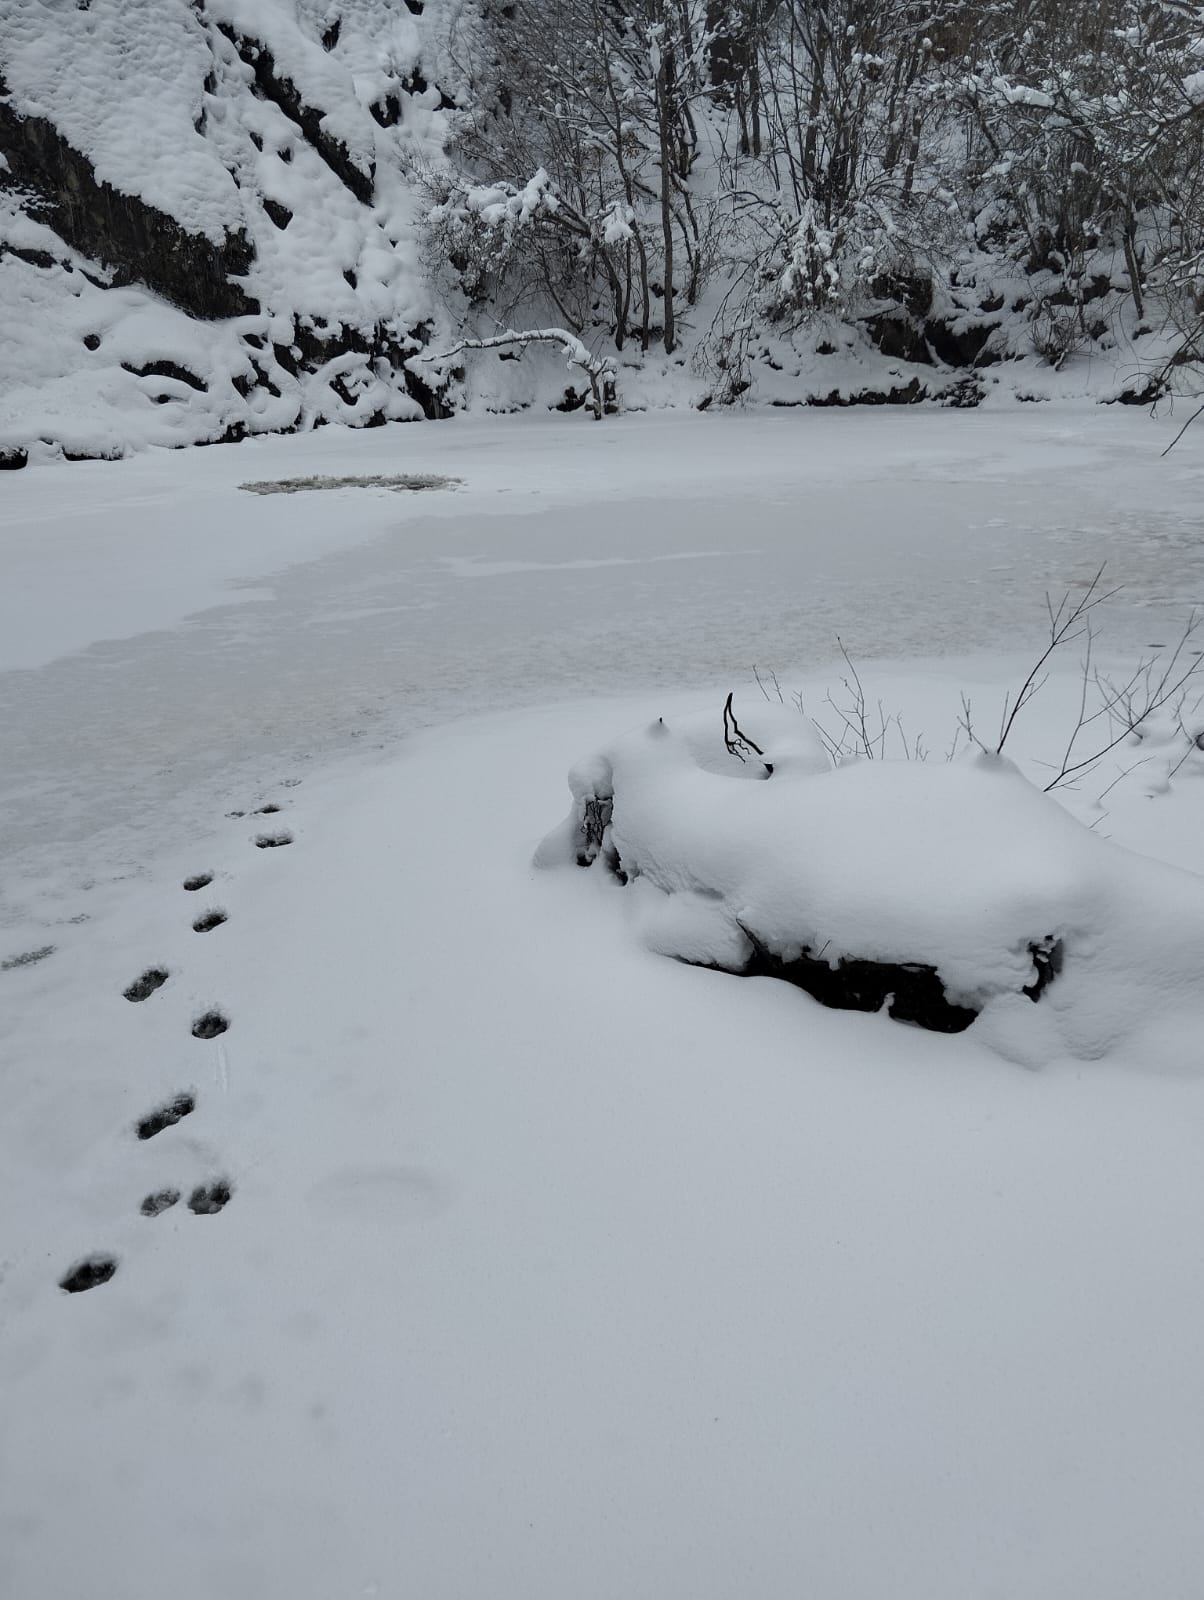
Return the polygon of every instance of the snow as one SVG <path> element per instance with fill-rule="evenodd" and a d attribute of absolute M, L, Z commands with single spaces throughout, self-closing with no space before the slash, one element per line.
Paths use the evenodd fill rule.
<path fill-rule="evenodd" d="M 1204 1106 L 1194 995 L 1152 981 L 1094 1059 L 1054 1028 L 1017 1063 L 983 1024 L 949 1037 L 821 1007 L 787 984 L 692 969 L 640 947 L 630 894 L 597 873 L 533 871 L 531 853 L 565 804 L 565 771 L 627 728 L 685 725 L 686 772 L 762 805 L 779 780 L 731 782 L 693 765 L 712 746 L 686 720 L 732 690 L 792 789 L 872 785 L 868 766 L 825 775 L 802 717 L 755 709 L 754 663 L 822 720 L 839 630 L 868 690 L 942 756 L 965 690 L 986 726 L 1042 639 L 1041 593 L 1087 582 L 1103 557 L 1128 587 L 1110 610 L 1101 666 L 1173 638 L 1204 577 L 1196 531 L 1202 448 L 1192 432 L 1161 462 L 1174 421 L 1050 406 L 1007 414 L 803 414 L 478 422 L 320 434 L 10 474 L 0 508 L 0 726 L 4 900 L 0 904 L 0 1589 L 6 1600 L 360 1594 L 546 1596 L 793 1595 L 943 1600 L 1192 1594 L 1204 1558 L 1199 1145 Z M 1057 804 L 1058 857 L 1041 893 L 1086 871 L 1137 918 L 1131 950 L 1187 962 L 1188 909 L 1173 886 L 1204 869 L 1203 754 L 1166 718 Z M 1060 753 L 1079 684 L 1070 661 L 1017 723 L 1014 753 L 1028 781 Z M 353 489 L 259 497 L 237 487 L 253 479 L 442 471 L 464 485 L 415 497 Z M 115 1255 L 112 1281 L 69 1296 L 57 1284 L 85 1256 Z M 196 1109 L 146 1141 L 134 1125 L 187 1090 Z M 1124 978 L 1115 931 L 1097 916 L 1091 962 Z M 1020 777 L 952 767 L 953 783 L 1000 784 L 1010 819 Z M 227 1179 L 233 1196 L 215 1216 L 188 1210 L 192 1189 Z M 143 1003 L 122 991 L 154 965 L 169 979 Z M 1028 1017 L 1075 998 L 1070 965 Z M 190 1027 L 214 1008 L 230 1028 L 205 1042 Z M 154 1218 L 140 1202 L 168 1186 L 183 1198 Z"/>
<path fill-rule="evenodd" d="M 212 322 L 194 319 L 140 286 L 113 288 L 109 269 L 70 250 L 48 227 L 30 219 L 21 194 L 0 199 L 0 443 L 26 447 L 35 462 L 62 454 L 116 457 L 152 446 L 212 441 L 232 428 L 257 433 L 337 422 L 418 419 L 422 411 L 380 352 L 392 340 L 402 355 L 418 347 L 415 329 L 447 322 L 421 256 L 425 202 L 415 173 L 440 160 L 449 129 L 447 114 L 404 87 L 427 55 L 453 90 L 458 85 L 444 37 L 449 24 L 436 7 L 421 20 L 380 0 L 342 6 L 338 44 L 324 51 L 325 6 L 274 5 L 270 0 L 216 0 L 199 14 L 186 0 L 131 6 L 124 0 L 97 0 L 82 8 L 19 0 L 0 33 L 0 67 L 17 110 L 50 118 L 66 140 L 92 161 L 99 179 L 158 208 L 186 230 L 217 242 L 242 231 L 255 248 L 243 286 L 260 313 Z M 221 26 L 271 50 L 274 63 L 363 175 L 376 173 L 369 204 L 358 199 L 280 107 L 254 92 L 254 75 Z M 299 377 L 277 359 L 276 346 L 295 353 L 308 335 L 340 340 L 349 329 L 363 351 L 303 364 Z M 192 373 L 197 385 L 161 377 L 139 380 L 127 368 L 166 362 Z M 393 94 L 404 107 L 400 125 L 380 128 L 368 109 Z M 9 255 L 5 247 L 42 252 L 51 265 Z"/>
<path fill-rule="evenodd" d="M 195 126 L 202 109 L 205 77 L 213 65 L 206 30 L 192 7 L 180 0 L 133 4 L 126 0 L 93 0 L 86 6 L 66 6 L 50 0 L 9 0 L 0 32 L 0 68 L 13 104 L 23 113 L 49 119 L 71 144 L 90 158 L 99 179 L 176 217 L 185 228 L 219 243 L 242 221 L 236 185 Z M 137 104 L 139 115 L 130 116 L 130 103 Z"/>
<path fill-rule="evenodd" d="M 753 757 L 728 753 L 718 708 L 678 723 L 664 717 L 619 738 L 569 773 L 575 809 L 536 852 L 537 865 L 569 864 L 578 858 L 591 799 L 610 800 L 614 809 L 602 847 L 631 879 L 644 943 L 668 956 L 742 972 L 757 947 L 788 963 L 807 953 L 835 967 L 842 959 L 933 967 L 952 1003 L 981 1013 L 978 1030 L 1012 1057 L 1035 1063 L 1052 1055 L 1103 1056 L 1144 1022 L 1179 1017 L 1174 1055 L 1163 1042 L 1164 1065 L 1193 1069 L 1204 1019 L 1198 976 L 1204 961 L 1204 879 L 1121 850 L 1075 820 L 1004 757 L 972 746 L 958 762 L 861 758 L 832 768 L 822 741 L 799 710 L 755 708 L 740 715 L 740 730 L 765 753 L 758 782 L 746 782 Z M 1039 979 L 1032 951 L 1057 941 L 1063 966 L 1037 1012 L 1023 992 Z M 791 719 L 810 737 L 795 736 Z"/>

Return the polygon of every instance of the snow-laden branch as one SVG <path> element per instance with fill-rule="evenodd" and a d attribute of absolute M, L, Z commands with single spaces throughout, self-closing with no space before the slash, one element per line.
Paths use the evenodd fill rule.
<path fill-rule="evenodd" d="M 464 338 L 448 350 L 435 355 L 423 355 L 419 360 L 446 362 L 466 350 L 482 350 L 502 348 L 517 344 L 525 347 L 531 343 L 552 343 L 560 346 L 570 367 L 577 367 L 584 371 L 589 381 L 595 419 L 600 419 L 608 407 L 613 408 L 616 397 L 616 375 L 612 358 L 593 354 L 576 335 L 563 328 L 548 328 L 521 330 L 507 329 L 498 334 L 484 338 Z"/>

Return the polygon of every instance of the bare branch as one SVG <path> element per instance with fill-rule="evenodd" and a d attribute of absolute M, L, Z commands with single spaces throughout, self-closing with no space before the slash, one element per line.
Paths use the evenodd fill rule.
<path fill-rule="evenodd" d="M 595 419 L 601 420 L 605 410 L 614 406 L 616 398 L 616 375 L 614 363 L 610 357 L 595 356 L 576 335 L 563 328 L 543 328 L 523 330 L 506 329 L 500 334 L 484 338 L 465 338 L 443 353 L 421 355 L 415 359 L 423 362 L 448 361 L 465 350 L 485 350 L 502 348 L 517 344 L 524 348 L 531 343 L 550 343 L 559 345 L 567 357 L 569 365 L 581 368 L 589 379 Z"/>

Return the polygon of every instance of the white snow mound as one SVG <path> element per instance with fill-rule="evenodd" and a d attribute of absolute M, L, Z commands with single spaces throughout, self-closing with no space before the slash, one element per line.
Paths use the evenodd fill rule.
<path fill-rule="evenodd" d="M 1100 1057 L 1143 1020 L 1195 1012 L 1204 1021 L 1198 976 L 1204 967 L 1204 878 L 1122 849 L 1099 837 L 1031 784 L 1007 758 L 978 752 L 954 764 L 857 760 L 833 768 L 811 723 L 785 707 L 773 716 L 741 717 L 742 732 L 765 751 L 765 760 L 730 755 L 715 711 L 670 728 L 663 721 L 626 735 L 570 771 L 573 811 L 536 851 L 537 865 L 602 858 L 626 877 L 638 931 L 648 948 L 684 960 L 740 972 L 758 948 L 787 964 L 806 954 L 836 967 L 842 959 L 934 967 L 951 1002 L 980 1012 L 974 1027 L 1009 1056 L 1036 1064 L 1060 1055 Z M 1060 944 L 1060 968 L 1036 1004 L 1025 992 L 1040 976 L 1032 951 Z M 1195 1030 L 1181 1036 L 1189 1055 Z"/>

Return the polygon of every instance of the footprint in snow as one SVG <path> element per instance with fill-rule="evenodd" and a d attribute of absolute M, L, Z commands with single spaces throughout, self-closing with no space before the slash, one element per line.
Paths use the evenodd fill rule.
<path fill-rule="evenodd" d="M 70 1294 L 84 1292 L 108 1282 L 116 1273 L 118 1263 L 114 1256 L 102 1254 L 95 1254 L 77 1262 L 59 1282 L 59 1288 Z"/>
<path fill-rule="evenodd" d="M 231 1199 L 233 1190 L 230 1182 L 225 1179 L 219 1179 L 208 1184 L 199 1186 L 194 1189 L 188 1201 L 188 1207 L 195 1215 L 214 1215 L 221 1211 Z"/>
<path fill-rule="evenodd" d="M 211 872 L 191 876 L 185 879 L 182 886 L 186 891 L 195 892 L 210 885 L 213 881 L 213 876 Z"/>
<path fill-rule="evenodd" d="M 259 834 L 254 841 L 257 848 L 264 849 L 276 848 L 288 845 L 293 842 L 293 836 L 284 830 L 280 832 Z"/>
<path fill-rule="evenodd" d="M 166 1188 L 147 1195 L 143 1200 L 140 1207 L 141 1214 L 148 1217 L 155 1217 L 175 1205 L 181 1197 L 181 1192 L 174 1188 Z"/>
<path fill-rule="evenodd" d="M 228 920 L 227 913 L 219 908 L 213 908 L 192 922 L 193 930 L 201 933 L 211 931 L 224 923 Z"/>
<path fill-rule="evenodd" d="M 131 1002 L 143 1002 L 167 982 L 169 975 L 167 970 L 158 967 L 145 970 L 142 975 L 123 991 L 125 998 Z"/>
<path fill-rule="evenodd" d="M 211 1010 L 196 1018 L 193 1023 L 191 1030 L 193 1037 L 204 1040 L 211 1040 L 226 1032 L 230 1025 L 228 1019 L 221 1013 L 215 1010 Z"/>
<path fill-rule="evenodd" d="M 139 1140 L 145 1141 L 173 1126 L 196 1109 L 196 1096 L 190 1092 L 183 1092 L 139 1121 L 136 1127 L 137 1136 Z"/>

